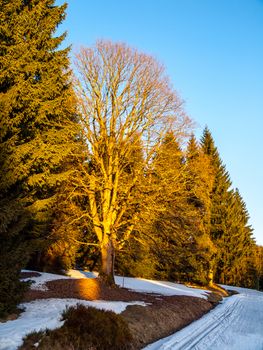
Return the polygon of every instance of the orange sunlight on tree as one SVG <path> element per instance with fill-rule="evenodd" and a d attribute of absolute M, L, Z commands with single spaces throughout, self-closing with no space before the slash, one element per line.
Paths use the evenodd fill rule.
<path fill-rule="evenodd" d="M 164 75 L 164 68 L 152 57 L 141 53 L 123 44 L 113 43 L 106 41 L 98 41 L 93 48 L 84 48 L 77 54 L 76 65 L 77 71 L 76 84 L 85 156 L 86 159 L 74 181 L 79 192 L 88 197 L 88 201 L 84 214 L 91 223 L 92 229 L 95 234 L 101 254 L 101 266 L 100 277 L 109 284 L 115 283 L 113 274 L 115 250 L 120 249 L 125 241 L 129 240 L 131 234 L 136 227 L 136 221 L 138 217 L 138 201 L 144 200 L 138 195 L 138 187 L 145 179 L 145 173 L 151 162 L 154 154 L 167 130 L 173 131 L 178 139 L 184 137 L 186 130 L 190 124 L 181 107 L 182 103 L 170 86 L 168 78 Z"/>

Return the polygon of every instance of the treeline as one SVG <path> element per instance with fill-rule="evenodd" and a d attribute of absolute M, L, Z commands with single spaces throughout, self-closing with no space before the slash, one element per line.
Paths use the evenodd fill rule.
<path fill-rule="evenodd" d="M 141 222 L 139 230 L 128 242 L 117 258 L 117 265 L 119 269 L 134 276 L 155 277 L 174 280 L 207 284 L 212 282 L 256 288 L 258 281 L 258 261 L 261 248 L 256 246 L 248 220 L 249 218 L 244 201 L 237 189 L 233 189 L 229 176 L 221 160 L 209 130 L 205 128 L 200 144 L 192 135 L 184 152 L 181 150 L 173 134 L 167 134 L 159 148 L 154 159 L 151 177 L 154 176 L 155 185 L 160 186 L 160 190 L 154 204 L 158 207 L 157 214 L 150 223 Z M 146 193 L 144 203 L 148 201 Z M 137 243 L 138 237 L 140 241 L 143 245 Z"/>
<path fill-rule="evenodd" d="M 163 68 L 156 60 L 125 45 L 101 41 L 91 48 L 83 48 L 77 56 L 73 75 L 69 68 L 68 49 L 58 49 L 66 35 L 54 36 L 57 27 L 64 18 L 66 6 L 54 6 L 54 0 L 0 0 L 0 68 L 0 237 L 0 313 L 11 312 L 22 297 L 24 285 L 19 282 L 20 270 L 25 267 L 54 271 L 80 266 L 91 269 L 98 268 L 102 279 L 109 284 L 114 283 L 114 272 L 143 277 L 151 277 L 207 284 L 215 282 L 259 288 L 262 283 L 262 247 L 257 247 L 253 238 L 246 206 L 239 192 L 233 186 L 208 128 L 204 130 L 202 138 L 199 143 L 192 133 L 191 122 L 182 109 L 182 102 L 171 86 Z"/>

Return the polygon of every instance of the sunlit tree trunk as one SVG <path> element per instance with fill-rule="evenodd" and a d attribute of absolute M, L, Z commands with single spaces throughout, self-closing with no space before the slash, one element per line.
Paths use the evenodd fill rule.
<path fill-rule="evenodd" d="M 211 268 L 210 267 L 208 274 L 208 283 L 209 285 L 213 285 L 214 277 L 213 269 Z"/>
<path fill-rule="evenodd" d="M 111 240 L 107 239 L 101 246 L 101 264 L 100 271 L 99 275 L 101 279 L 109 285 L 113 285 L 115 283 L 114 276 L 114 265 L 115 251 L 114 246 Z"/>

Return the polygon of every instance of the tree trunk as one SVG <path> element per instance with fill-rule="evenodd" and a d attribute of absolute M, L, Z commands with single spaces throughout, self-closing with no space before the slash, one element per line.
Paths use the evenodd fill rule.
<path fill-rule="evenodd" d="M 106 241 L 108 242 L 103 243 L 101 247 L 101 265 L 99 274 L 99 278 L 108 285 L 110 286 L 114 286 L 115 285 L 114 274 L 114 265 L 115 251 L 114 246 L 111 240 L 110 239 Z"/>
<path fill-rule="evenodd" d="M 214 279 L 213 269 L 211 267 L 208 272 L 208 285 L 211 286 L 213 285 Z"/>

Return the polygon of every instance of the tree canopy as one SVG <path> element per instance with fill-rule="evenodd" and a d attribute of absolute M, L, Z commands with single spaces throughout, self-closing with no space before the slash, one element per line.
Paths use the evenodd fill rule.
<path fill-rule="evenodd" d="M 18 280 L 20 268 L 26 264 L 29 251 L 38 248 L 32 246 L 32 241 L 37 242 L 36 238 L 44 241 L 52 229 L 52 224 L 54 217 L 53 205 L 56 201 L 59 188 L 72 170 L 67 165 L 72 157 L 77 137 L 77 128 L 75 108 L 73 103 L 74 97 L 70 82 L 70 76 L 68 55 L 69 49 L 59 50 L 58 48 L 66 35 L 55 37 L 54 33 L 60 22 L 64 19 L 66 5 L 56 7 L 53 0 L 31 0 L 27 1 L 13 0 L 0 0 L 1 25 L 0 30 L 1 41 L 0 46 L 0 107 L 1 111 L 0 124 L 0 197 L 1 215 L 0 234 L 2 243 L 1 247 L 5 254 L 1 254 L 1 273 L 7 281 L 13 273 Z M 5 284 L 1 283 L 1 296 L 9 287 L 9 281 Z M 12 257 L 12 267 L 5 264 Z M 0 295 L 0 302 L 5 303 Z M 23 245 L 27 243 L 27 250 Z"/>
<path fill-rule="evenodd" d="M 76 91 L 78 98 L 80 121 L 82 128 L 82 136 L 86 149 L 86 161 L 83 165 L 79 174 L 81 179 L 80 184 L 88 199 L 86 214 L 92 222 L 93 230 L 96 235 L 102 256 L 102 268 L 101 275 L 113 276 L 111 261 L 114 259 L 114 250 L 119 248 L 124 241 L 128 239 L 136 223 L 138 201 L 136 197 L 136 188 L 142 181 L 145 172 L 150 163 L 165 130 L 172 128 L 181 136 L 190 122 L 181 109 L 181 101 L 171 88 L 168 80 L 164 73 L 164 68 L 150 56 L 141 53 L 123 44 L 116 44 L 105 41 L 100 41 L 92 48 L 83 48 L 77 56 L 76 66 L 78 71 L 76 83 Z M 129 166 L 130 159 L 137 150 L 142 153 L 141 166 Z"/>

